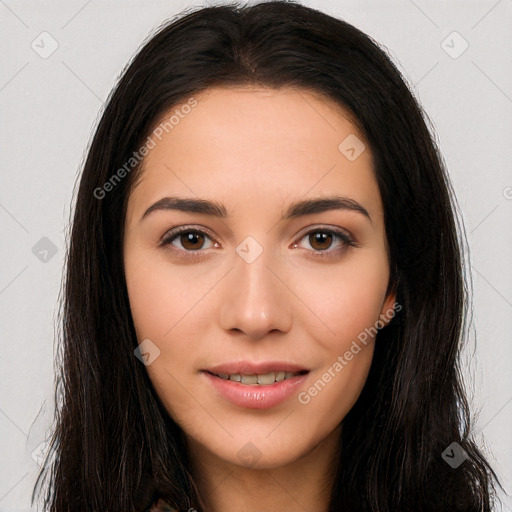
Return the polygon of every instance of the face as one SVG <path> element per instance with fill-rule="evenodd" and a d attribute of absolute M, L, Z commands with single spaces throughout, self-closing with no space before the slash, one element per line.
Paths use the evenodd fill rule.
<path fill-rule="evenodd" d="M 382 204 L 373 170 L 370 150 L 345 111 L 331 100 L 310 91 L 285 88 L 278 91 L 245 87 L 211 89 L 196 97 L 197 105 L 151 145 L 140 180 L 129 197 L 124 242 L 124 265 L 131 310 L 139 344 L 150 354 L 146 370 L 167 411 L 182 428 L 190 444 L 207 455 L 241 467 L 280 468 L 304 456 L 333 434 L 357 399 L 366 380 L 373 355 L 375 326 L 382 327 L 391 316 L 395 296 L 385 294 L 390 276 Z"/>

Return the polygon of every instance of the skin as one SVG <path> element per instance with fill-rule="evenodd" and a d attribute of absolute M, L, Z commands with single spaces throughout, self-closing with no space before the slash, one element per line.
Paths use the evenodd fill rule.
<path fill-rule="evenodd" d="M 275 90 L 247 87 L 221 87 L 195 96 L 199 104 L 150 150 L 145 159 L 142 177 L 129 197 L 124 243 L 124 265 L 132 315 L 139 342 L 150 338 L 161 354 L 145 369 L 170 416 L 183 428 L 205 508 L 212 512 L 277 510 L 326 512 L 334 473 L 330 465 L 335 458 L 342 420 L 356 402 L 366 380 L 374 351 L 374 339 L 370 340 L 323 389 L 306 404 L 299 403 L 296 393 L 308 390 L 348 350 L 359 334 L 392 311 L 395 295 L 385 295 L 390 274 L 382 205 L 369 146 L 352 162 L 337 147 L 351 133 L 364 140 L 347 112 L 329 99 L 313 92 L 289 88 Z M 295 362 L 311 370 L 304 384 L 286 402 L 262 411 L 236 406 L 214 392 L 199 370 L 226 362 L 244 360 L 258 362 L 274 360 Z M 282 221 L 281 214 L 291 202 L 335 194 L 360 202 L 372 218 L 350 210 L 332 210 Z M 224 204 L 230 216 L 224 219 L 202 214 L 158 209 L 141 219 L 146 209 L 161 198 L 172 195 L 213 200 Z M 187 246 L 187 237 L 177 235 L 170 246 L 158 245 L 172 227 L 185 226 L 210 232 Z M 264 249 L 260 256 L 248 264 L 235 249 L 249 235 Z M 335 236 L 319 243 L 312 235 L 328 228 L 340 229 L 352 236 L 358 246 L 346 246 Z M 241 458 L 236 453 L 250 442 L 253 458 Z M 330 253 L 328 258 L 315 257 L 318 252 Z"/>

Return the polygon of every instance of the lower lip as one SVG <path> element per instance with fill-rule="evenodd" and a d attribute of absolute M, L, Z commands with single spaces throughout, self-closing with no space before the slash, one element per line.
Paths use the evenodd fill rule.
<path fill-rule="evenodd" d="M 275 406 L 283 402 L 291 396 L 304 382 L 309 374 L 300 375 L 269 385 L 250 385 L 242 384 L 236 381 L 226 380 L 204 371 L 202 373 L 209 381 L 216 392 L 235 405 L 248 408 L 257 409 L 267 409 Z"/>

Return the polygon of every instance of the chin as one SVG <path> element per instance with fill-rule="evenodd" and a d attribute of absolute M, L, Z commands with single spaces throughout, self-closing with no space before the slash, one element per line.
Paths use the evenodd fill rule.
<path fill-rule="evenodd" d="M 259 434 L 251 435 L 240 432 L 240 435 L 234 435 L 228 442 L 225 435 L 220 440 L 210 436 L 202 442 L 196 438 L 194 441 L 202 445 L 202 450 L 206 449 L 216 458 L 220 459 L 229 464 L 243 468 L 269 470 L 284 467 L 297 461 L 312 451 L 315 447 L 321 443 L 324 437 L 316 436 L 308 439 L 303 430 L 291 433 L 281 428 L 281 432 L 272 431 L 267 429 L 261 430 Z"/>

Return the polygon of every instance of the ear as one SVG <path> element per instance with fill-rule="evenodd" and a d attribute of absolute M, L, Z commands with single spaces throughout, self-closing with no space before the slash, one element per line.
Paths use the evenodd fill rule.
<path fill-rule="evenodd" d="M 386 297 L 383 303 L 379 317 L 379 323 L 382 328 L 388 325 L 396 314 L 396 313 L 402 309 L 402 306 L 396 303 L 396 292 L 392 291 Z"/>

